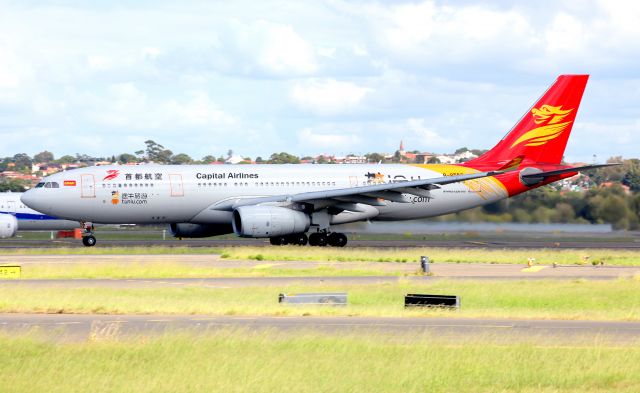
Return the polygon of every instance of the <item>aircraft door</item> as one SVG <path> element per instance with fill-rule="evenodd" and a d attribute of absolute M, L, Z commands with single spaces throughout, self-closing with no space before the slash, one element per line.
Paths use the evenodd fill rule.
<path fill-rule="evenodd" d="M 170 184 L 170 188 L 171 196 L 174 197 L 180 197 L 184 196 L 184 190 L 183 186 L 182 175 L 178 174 L 170 174 L 169 176 Z"/>
<path fill-rule="evenodd" d="M 15 215 L 16 213 L 16 201 L 12 201 L 11 200 L 7 201 L 7 210 L 9 214 Z"/>
<path fill-rule="evenodd" d="M 94 175 L 90 174 L 81 174 L 81 198 L 95 198 L 95 180 Z"/>

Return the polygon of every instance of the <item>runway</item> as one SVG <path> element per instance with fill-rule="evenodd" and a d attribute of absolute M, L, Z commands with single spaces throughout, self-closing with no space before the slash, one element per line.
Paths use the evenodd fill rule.
<path fill-rule="evenodd" d="M 596 237 L 591 236 L 577 237 L 558 239 L 551 236 L 545 236 L 538 238 L 526 237 L 493 236 L 486 238 L 461 239 L 445 240 L 428 238 L 424 239 L 384 239 L 358 240 L 350 239 L 347 248 L 410 248 L 429 247 L 452 248 L 527 249 L 549 248 L 558 249 L 623 249 L 636 250 L 640 249 L 640 241 L 635 238 L 616 239 L 616 238 L 601 240 L 602 236 Z M 267 239 L 178 239 L 156 240 L 121 239 L 115 240 L 101 238 L 97 232 L 98 243 L 96 247 L 148 247 L 152 246 L 175 247 L 234 247 L 239 246 L 272 247 Z M 0 248 L 49 248 L 62 247 L 83 248 L 82 242 L 76 239 L 34 240 L 13 238 L 0 240 Z"/>
<path fill-rule="evenodd" d="M 28 332 L 39 332 L 56 338 L 75 340 L 119 338 L 129 336 L 159 334 L 167 332 L 186 331 L 193 333 L 202 333 L 224 329 L 245 329 L 249 331 L 275 331 L 284 333 L 307 332 L 316 332 L 328 334 L 379 334 L 397 336 L 407 339 L 423 340 L 426 336 L 462 338 L 484 337 L 493 340 L 541 341 L 548 344 L 568 342 L 575 343 L 582 339 L 619 343 L 636 343 L 640 338 L 640 322 L 618 322 L 551 320 L 472 319 L 458 318 L 394 318 L 372 317 L 259 317 L 209 316 L 140 315 L 0 314 L 0 329 L 11 335 Z"/>

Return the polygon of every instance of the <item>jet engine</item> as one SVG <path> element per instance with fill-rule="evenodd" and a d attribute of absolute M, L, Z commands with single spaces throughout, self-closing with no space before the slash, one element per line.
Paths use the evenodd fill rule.
<path fill-rule="evenodd" d="M 303 212 L 275 206 L 244 206 L 236 209 L 233 213 L 233 229 L 236 235 L 243 237 L 265 238 L 306 232 L 309 228 L 310 224 L 310 217 Z"/>
<path fill-rule="evenodd" d="M 186 223 L 173 223 L 169 225 L 169 230 L 172 235 L 177 238 L 201 238 L 233 233 L 233 230 L 231 224 L 214 224 L 210 225 Z"/>
<path fill-rule="evenodd" d="M 17 220 L 14 215 L 6 214 L 0 214 L 0 238 L 6 238 L 15 236 L 18 228 L 18 224 Z"/>

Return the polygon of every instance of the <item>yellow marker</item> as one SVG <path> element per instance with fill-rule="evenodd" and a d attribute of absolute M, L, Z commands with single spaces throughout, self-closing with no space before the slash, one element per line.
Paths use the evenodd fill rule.
<path fill-rule="evenodd" d="M 13 265 L 15 266 L 0 266 L 0 279 L 19 279 L 21 276 L 21 266 L 17 266 Z"/>
<path fill-rule="evenodd" d="M 532 267 L 528 267 L 521 270 L 523 272 L 538 272 L 547 267 L 545 266 L 530 266 Z"/>

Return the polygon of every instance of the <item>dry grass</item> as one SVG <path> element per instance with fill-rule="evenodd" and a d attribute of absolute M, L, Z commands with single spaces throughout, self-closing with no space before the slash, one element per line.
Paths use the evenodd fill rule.
<path fill-rule="evenodd" d="M 77 343 L 54 343 L 27 337 L 15 338 L 0 335 L 0 363 L 2 367 L 2 392 L 34 392 L 294 392 L 581 392 L 640 392 L 640 347 L 609 347 L 594 343 L 579 346 L 541 347 L 532 344 L 496 345 L 480 340 L 462 339 L 453 344 L 426 336 L 421 340 L 404 341 L 375 336 L 325 336 L 317 334 L 283 335 L 271 332 L 222 331 L 205 335 L 174 334 L 150 339 L 145 337 L 121 341 Z"/>
<path fill-rule="evenodd" d="M 501 318 L 585 319 L 600 320 L 640 320 L 640 293 L 637 279 L 622 279 L 611 281 L 440 281 L 424 284 L 402 282 L 394 284 L 362 285 L 304 285 L 246 288 L 214 288 L 198 286 L 170 286 L 159 288 L 41 288 L 35 289 L 27 285 L 0 287 L 0 312 L 97 313 L 247 315 L 323 315 L 394 316 L 441 316 Z M 344 292 L 349 293 L 349 304 L 345 307 L 284 306 L 277 303 L 278 293 L 319 292 Z M 403 296 L 407 293 L 451 294 L 460 296 L 462 308 L 458 311 L 404 309 Z"/>

